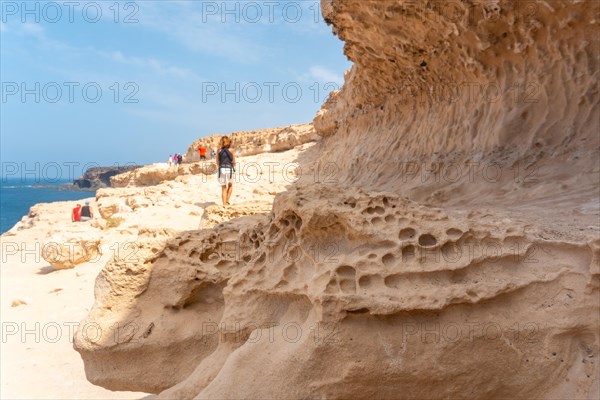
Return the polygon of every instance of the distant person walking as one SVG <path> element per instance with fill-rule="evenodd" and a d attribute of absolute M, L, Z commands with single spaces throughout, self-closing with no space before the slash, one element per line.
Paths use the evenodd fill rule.
<path fill-rule="evenodd" d="M 211 148 L 211 152 L 210 153 L 211 159 L 214 159 L 216 154 L 215 150 Z"/>
<path fill-rule="evenodd" d="M 233 180 L 236 162 L 234 149 L 231 148 L 231 141 L 229 137 L 223 136 L 221 139 L 221 146 L 217 154 L 216 162 L 218 174 L 218 181 L 222 189 L 222 200 L 224 206 L 230 205 L 229 201 L 232 194 L 233 184 Z"/>
<path fill-rule="evenodd" d="M 81 206 L 80 220 L 83 221 L 88 221 L 92 219 L 93 219 L 93 213 L 90 206 L 90 201 L 86 199 L 85 204 L 82 208 Z"/>
<path fill-rule="evenodd" d="M 72 216 L 72 222 L 78 222 L 80 221 L 81 213 L 81 204 L 77 204 L 75 208 L 73 208 L 71 218 Z"/>
<path fill-rule="evenodd" d="M 183 161 L 183 157 L 180 153 L 178 156 L 178 164 L 181 165 Z"/>
<path fill-rule="evenodd" d="M 171 155 L 169 155 L 168 161 L 168 165 L 169 169 L 171 168 L 173 164 L 173 160 Z"/>
<path fill-rule="evenodd" d="M 200 160 L 206 160 L 206 147 L 202 144 L 198 147 L 199 157 L 200 155 Z"/>

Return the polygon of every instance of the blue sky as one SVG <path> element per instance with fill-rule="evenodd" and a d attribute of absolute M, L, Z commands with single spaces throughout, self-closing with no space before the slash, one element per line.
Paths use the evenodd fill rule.
<path fill-rule="evenodd" d="M 43 168 L 44 163 L 78 163 L 83 166 L 159 162 L 175 152 L 183 152 L 194 139 L 211 134 L 310 122 L 331 89 L 343 84 L 343 74 L 351 65 L 343 54 L 343 44 L 322 20 L 318 1 L 203 1 L 71 2 L 1 2 L 2 22 L 0 26 L 2 99 L 0 151 L 5 175 L 4 163 L 25 162 L 28 168 Z"/>

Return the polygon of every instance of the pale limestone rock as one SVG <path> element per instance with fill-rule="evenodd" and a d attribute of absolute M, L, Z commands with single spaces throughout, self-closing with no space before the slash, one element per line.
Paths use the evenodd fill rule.
<path fill-rule="evenodd" d="M 103 219 L 97 218 L 95 218 L 89 222 L 90 226 L 96 228 L 101 229 L 103 230 L 107 228 L 107 221 Z"/>
<path fill-rule="evenodd" d="M 206 208 L 202 217 L 201 228 L 205 229 L 212 228 L 216 225 L 232 219 L 248 215 L 262 214 L 266 215 L 271 211 L 272 203 L 267 201 L 256 201 L 252 202 L 247 202 L 239 204 L 233 204 L 225 207 L 222 205 L 213 205 Z"/>
<path fill-rule="evenodd" d="M 30 303 L 26 301 L 21 299 L 16 299 L 11 302 L 11 307 L 17 307 L 23 305 L 27 305 Z"/>
<path fill-rule="evenodd" d="M 102 218 L 107 219 L 113 216 L 114 214 L 131 212 L 132 208 L 123 201 L 123 199 L 110 197 L 103 197 L 98 200 L 98 209 L 100 214 Z"/>
<path fill-rule="evenodd" d="M 142 207 L 148 207 L 152 205 L 152 202 L 147 198 L 149 197 L 135 196 L 131 196 L 133 197 L 128 197 L 126 200 L 126 204 L 133 210 L 135 210 Z"/>
<path fill-rule="evenodd" d="M 41 249 L 41 256 L 56 269 L 67 269 L 72 268 L 82 263 L 99 261 L 102 251 L 100 247 L 100 239 L 91 235 L 83 236 L 79 233 L 67 234 L 60 233 L 49 237 L 44 243 Z"/>

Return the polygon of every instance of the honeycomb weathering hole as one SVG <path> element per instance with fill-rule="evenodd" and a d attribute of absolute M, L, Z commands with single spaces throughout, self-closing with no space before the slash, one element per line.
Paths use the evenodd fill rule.
<path fill-rule="evenodd" d="M 355 208 L 356 206 L 356 201 L 354 199 L 350 199 L 345 201 L 342 203 L 351 207 L 351 208 Z"/>
<path fill-rule="evenodd" d="M 389 253 L 382 257 L 382 262 L 385 266 L 389 266 L 395 263 L 395 258 L 393 254 Z"/>
<path fill-rule="evenodd" d="M 399 239 L 402 240 L 407 240 L 415 237 L 416 231 L 412 228 L 405 228 L 401 230 L 399 234 Z"/>
<path fill-rule="evenodd" d="M 355 274 L 355 270 L 353 267 L 349 266 L 340 266 L 336 271 L 338 275 L 346 277 L 353 277 Z"/>
<path fill-rule="evenodd" d="M 420 246 L 428 247 L 433 246 L 437 244 L 437 240 L 436 239 L 433 235 L 429 234 L 422 234 L 424 235 L 419 236 L 418 242 Z"/>
<path fill-rule="evenodd" d="M 279 233 L 280 229 L 276 224 L 272 224 L 269 229 L 269 235 L 273 236 Z"/>
<path fill-rule="evenodd" d="M 446 231 L 446 233 L 447 235 L 454 238 L 461 236 L 464 233 L 460 230 L 455 228 L 451 228 Z"/>
<path fill-rule="evenodd" d="M 366 213 L 371 215 L 374 214 L 380 214 L 380 215 L 385 213 L 385 209 L 379 206 L 375 206 L 377 207 L 369 207 L 362 213 Z"/>
<path fill-rule="evenodd" d="M 359 280 L 359 286 L 362 288 L 368 288 L 372 285 L 372 281 L 370 276 L 366 275 L 367 276 L 362 276 Z"/>
<path fill-rule="evenodd" d="M 352 279 L 343 279 L 339 281 L 339 285 L 342 292 L 347 294 L 350 293 L 355 293 L 356 291 L 356 284 L 354 280 Z"/>
<path fill-rule="evenodd" d="M 386 277 L 385 277 L 384 281 L 384 285 L 387 287 L 392 288 L 397 288 L 400 286 L 401 282 L 401 276 L 398 274 L 394 274 Z"/>

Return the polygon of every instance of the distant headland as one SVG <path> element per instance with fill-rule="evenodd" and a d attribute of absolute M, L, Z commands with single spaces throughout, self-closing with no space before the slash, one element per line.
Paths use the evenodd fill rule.
<path fill-rule="evenodd" d="M 128 165 L 124 166 L 96 167 L 88 168 L 83 175 L 83 176 L 73 181 L 73 186 L 79 189 L 86 190 L 94 190 L 111 186 L 110 178 L 116 175 L 134 170 L 141 167 L 141 165 Z"/>

